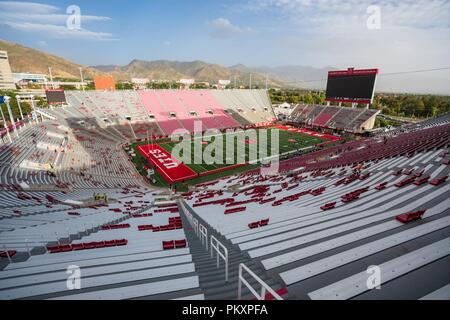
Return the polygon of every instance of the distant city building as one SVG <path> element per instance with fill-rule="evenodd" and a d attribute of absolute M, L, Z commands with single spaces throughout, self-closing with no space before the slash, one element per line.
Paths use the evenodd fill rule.
<path fill-rule="evenodd" d="M 182 88 L 187 89 L 189 89 L 191 85 L 193 85 L 195 83 L 195 79 L 180 79 L 179 83 L 180 83 Z"/>
<path fill-rule="evenodd" d="M 1 89 L 5 90 L 16 89 L 12 75 L 12 73 L 7 52 L 5 51 L 0 51 L 0 91 Z"/>
<path fill-rule="evenodd" d="M 131 81 L 132 84 L 135 89 L 145 89 L 150 82 L 151 81 L 147 78 L 132 78 Z"/>
<path fill-rule="evenodd" d="M 24 73 L 14 73 L 12 74 L 14 82 L 14 83 L 18 85 L 19 87 L 23 87 L 28 85 L 31 84 L 38 84 L 45 85 L 47 84 L 47 80 L 46 76 L 42 74 Z"/>
<path fill-rule="evenodd" d="M 286 102 L 274 107 L 274 111 L 276 116 L 277 116 L 278 120 L 284 120 L 292 113 L 296 106 L 297 105 L 292 105 Z"/>
<path fill-rule="evenodd" d="M 219 80 L 217 86 L 218 89 L 221 90 L 225 89 L 227 86 L 231 84 L 231 81 L 229 80 Z"/>

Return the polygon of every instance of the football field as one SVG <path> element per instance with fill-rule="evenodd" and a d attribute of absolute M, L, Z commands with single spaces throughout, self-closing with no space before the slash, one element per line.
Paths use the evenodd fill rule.
<path fill-rule="evenodd" d="M 191 137 L 191 141 L 184 141 L 182 149 L 180 143 L 167 140 L 153 143 L 142 142 L 133 146 L 143 158 L 146 164 L 154 168 L 157 173 L 158 178 L 163 179 L 166 183 L 171 185 L 175 183 L 220 177 L 258 167 L 258 163 L 261 158 L 281 155 L 306 149 L 316 146 L 334 142 L 339 139 L 333 136 L 322 135 L 305 129 L 298 129 L 279 126 L 273 128 L 250 131 L 238 138 L 234 134 L 225 133 L 213 136 Z"/>

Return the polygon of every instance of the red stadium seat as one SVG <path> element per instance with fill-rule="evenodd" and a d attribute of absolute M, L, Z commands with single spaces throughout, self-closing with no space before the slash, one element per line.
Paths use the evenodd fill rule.
<path fill-rule="evenodd" d="M 162 242 L 163 250 L 167 250 L 174 249 L 175 247 L 175 243 L 172 239 L 171 241 L 164 241 Z"/>
<path fill-rule="evenodd" d="M 403 187 L 414 182 L 415 181 L 415 177 L 410 177 L 410 178 L 403 180 L 395 184 L 396 187 Z"/>
<path fill-rule="evenodd" d="M 263 219 L 265 220 L 261 220 L 259 224 L 261 227 L 266 226 L 269 224 L 270 219 Z"/>
<path fill-rule="evenodd" d="M 116 244 L 114 240 L 110 240 L 112 241 L 105 241 L 105 247 L 112 247 L 116 246 Z"/>
<path fill-rule="evenodd" d="M 126 246 L 128 244 L 128 240 L 124 239 L 119 239 L 121 240 L 115 240 L 116 246 Z"/>
<path fill-rule="evenodd" d="M 175 248 L 186 248 L 187 244 L 186 240 L 184 239 L 182 240 L 176 240 L 175 243 Z"/>
<path fill-rule="evenodd" d="M 409 170 L 404 171 L 404 175 L 411 175 L 413 171 L 413 169 L 409 169 Z"/>
<path fill-rule="evenodd" d="M 10 250 L 8 251 L 0 251 L 0 257 L 3 258 L 9 258 L 7 257 L 11 258 L 14 257 L 17 253 L 18 252 L 14 250 Z"/>
<path fill-rule="evenodd" d="M 336 204 L 336 202 L 331 202 L 333 203 L 328 203 L 320 207 L 321 210 L 325 211 L 330 210 L 335 208 Z"/>
<path fill-rule="evenodd" d="M 396 220 L 403 223 L 407 223 L 421 219 L 424 214 L 427 211 L 425 210 L 420 210 L 420 211 L 408 213 L 396 216 Z"/>
<path fill-rule="evenodd" d="M 60 246 L 49 246 L 48 248 L 47 246 L 47 251 L 51 254 L 57 253 L 61 252 L 61 250 Z"/>
<path fill-rule="evenodd" d="M 248 227 L 251 229 L 254 229 L 259 227 L 259 222 L 254 222 L 249 224 L 248 223 Z"/>
<path fill-rule="evenodd" d="M 105 246 L 105 242 L 103 241 L 99 242 L 96 242 L 95 247 L 96 248 L 104 248 Z"/>
<path fill-rule="evenodd" d="M 83 244 L 82 243 L 80 244 L 72 244 L 72 247 L 73 251 L 78 251 L 83 250 L 85 249 Z"/>
<path fill-rule="evenodd" d="M 96 246 L 96 242 L 88 242 L 90 243 L 85 243 L 83 244 L 85 249 L 94 249 Z"/>
<path fill-rule="evenodd" d="M 153 225 L 140 225 L 139 227 L 138 225 L 138 230 L 140 231 L 144 231 L 153 230 Z"/>
<path fill-rule="evenodd" d="M 443 176 L 443 177 L 435 179 L 429 182 L 431 185 L 438 186 L 444 183 L 445 183 L 448 178 L 448 176 Z"/>
<path fill-rule="evenodd" d="M 224 211 L 224 213 L 225 215 L 230 214 L 246 211 L 246 207 L 238 207 L 240 208 L 229 209 Z"/>
<path fill-rule="evenodd" d="M 418 171 L 415 173 L 416 178 L 417 177 L 421 177 L 423 174 L 425 170 L 423 169 Z"/>
<path fill-rule="evenodd" d="M 428 176 L 424 177 L 423 177 L 415 181 L 414 184 L 415 185 L 419 186 L 425 184 L 429 181 L 430 177 Z"/>

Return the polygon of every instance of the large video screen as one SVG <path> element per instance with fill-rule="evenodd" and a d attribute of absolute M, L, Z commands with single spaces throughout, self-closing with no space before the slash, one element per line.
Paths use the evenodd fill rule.
<path fill-rule="evenodd" d="M 327 101 L 363 103 L 372 103 L 373 96 L 378 70 L 375 69 L 371 70 L 355 70 L 331 72 L 330 71 L 327 84 L 326 97 Z"/>
<path fill-rule="evenodd" d="M 64 90 L 46 90 L 46 95 L 48 104 L 66 104 L 66 98 Z"/>

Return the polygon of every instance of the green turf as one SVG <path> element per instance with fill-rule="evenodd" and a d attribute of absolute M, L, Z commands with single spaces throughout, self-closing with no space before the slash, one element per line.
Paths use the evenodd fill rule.
<path fill-rule="evenodd" d="M 271 156 L 270 147 L 271 149 L 270 136 L 270 130 L 277 130 L 279 134 L 279 154 L 281 154 L 306 148 L 328 141 L 324 139 L 300 133 L 275 129 L 268 129 L 268 148 L 267 155 Z M 178 191 L 182 191 L 187 190 L 187 186 L 210 181 L 220 178 L 248 171 L 260 167 L 255 163 L 254 165 L 247 165 L 215 173 L 189 180 L 185 183 L 177 183 L 175 186 Z M 194 157 L 192 154 L 191 158 L 191 164 L 185 164 L 197 173 L 203 173 L 217 169 L 231 166 L 231 164 L 226 164 L 226 159 L 223 159 L 224 164 L 207 164 L 203 161 L 198 164 L 194 164 Z M 141 175 L 146 176 L 145 165 L 149 165 L 148 161 L 143 157 L 137 149 L 137 146 L 149 144 L 148 140 L 142 142 L 134 143 L 130 145 L 137 155 L 132 159 Z M 166 139 L 155 142 L 156 143 L 170 153 L 177 143 Z M 156 171 L 154 177 L 156 181 L 155 185 L 161 187 L 168 187 L 167 182 Z M 247 162 L 248 160 L 249 149 L 259 145 L 245 145 L 245 156 Z M 237 163 L 237 154 L 234 155 L 233 164 Z M 226 139 L 224 137 L 224 154 L 225 156 Z M 234 144 L 235 153 L 237 153 L 236 140 Z M 208 145 L 200 145 L 203 151 Z M 296 140 L 297 143 L 289 142 L 290 139 Z M 198 142 L 192 142 L 192 153 L 194 149 L 193 144 Z M 261 131 L 257 131 L 258 137 Z M 214 138 L 210 142 L 214 142 Z"/>
<path fill-rule="evenodd" d="M 279 134 L 279 154 L 281 154 L 309 147 L 327 140 L 300 133 L 275 129 L 267 129 L 269 139 L 268 137 L 267 155 L 273 155 L 270 150 L 271 148 L 271 140 L 270 138 L 272 130 L 277 130 Z M 194 144 L 198 144 L 204 151 L 207 145 L 202 145 L 200 140 L 194 141 L 191 144 L 191 159 L 190 163 L 186 163 L 187 166 L 197 173 L 202 173 L 230 166 L 233 164 L 227 164 L 225 159 L 222 159 L 222 163 L 206 164 L 205 161 L 195 161 L 194 152 Z M 158 144 L 163 148 L 170 153 L 171 153 L 177 142 L 165 142 Z M 253 147 L 257 147 L 257 145 L 251 145 L 245 144 L 245 161 L 249 161 L 249 150 Z M 234 140 L 234 146 L 235 154 L 232 163 L 234 164 L 238 163 L 237 146 L 236 148 L 237 142 Z M 222 135 L 224 143 L 223 149 L 224 158 L 226 153 L 226 138 Z M 261 131 L 257 130 L 258 141 Z M 291 139 L 298 141 L 294 143 L 289 141 Z M 214 137 L 210 143 L 214 143 Z"/>

